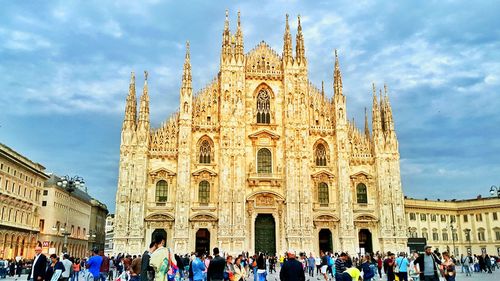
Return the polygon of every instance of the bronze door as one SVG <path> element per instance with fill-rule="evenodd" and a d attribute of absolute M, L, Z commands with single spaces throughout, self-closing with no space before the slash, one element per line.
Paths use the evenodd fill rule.
<path fill-rule="evenodd" d="M 255 249 L 257 253 L 261 252 L 267 254 L 274 255 L 276 252 L 276 245 L 275 220 L 271 214 L 259 214 L 256 219 L 255 224 Z"/>

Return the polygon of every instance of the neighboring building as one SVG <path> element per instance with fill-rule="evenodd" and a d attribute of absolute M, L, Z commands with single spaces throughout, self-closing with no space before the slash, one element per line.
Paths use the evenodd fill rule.
<path fill-rule="evenodd" d="M 157 128 L 150 128 L 148 81 L 146 75 L 138 111 L 136 99 L 135 76 L 132 74 L 122 130 L 115 218 L 114 252 L 142 253 L 154 233 L 164 233 L 175 252 L 207 251 L 216 246 L 233 253 L 244 251 L 254 252 L 281 253 L 290 248 L 318 253 L 320 249 L 338 251 L 400 251 L 406 249 L 407 232 L 401 183 L 398 145 L 391 108 L 386 88 L 379 98 L 373 85 L 371 132 L 366 116 L 363 131 L 347 118 L 346 97 L 343 90 L 339 59 L 335 54 L 333 85 L 333 98 L 328 98 L 322 85 L 320 90 L 308 78 L 308 65 L 301 25 L 299 18 L 295 44 L 296 50 L 292 53 L 292 40 L 287 15 L 282 54 L 278 53 L 262 42 L 249 52 L 244 52 L 242 30 L 238 14 L 237 32 L 231 34 L 227 17 L 224 27 L 219 71 L 207 86 L 193 95 L 189 44 L 187 48 L 180 91 L 180 109 Z"/>
<path fill-rule="evenodd" d="M 114 254 L 113 249 L 114 226 L 114 214 L 108 214 L 106 218 L 105 233 L 105 243 L 104 248 L 106 256 L 107 255 L 112 255 Z"/>
<path fill-rule="evenodd" d="M 485 252 L 492 254 L 500 255 L 500 198 L 484 198 L 478 197 L 478 199 L 443 201 L 436 201 L 416 199 L 405 199 L 405 207 L 406 219 L 408 226 L 408 236 L 412 238 L 426 238 L 427 243 L 441 251 L 446 250 L 457 256 L 470 252 L 474 254 Z"/>
<path fill-rule="evenodd" d="M 105 231 L 106 221 L 108 213 L 107 206 L 96 199 L 92 199 L 91 202 L 90 224 L 89 228 L 90 230 L 89 234 L 88 249 L 94 249 L 96 248 L 100 250 L 105 248 L 105 235 L 106 235 Z"/>
<path fill-rule="evenodd" d="M 38 239 L 39 227 L 38 227 L 40 208 L 40 199 L 43 183 L 49 176 L 44 172 L 45 167 L 38 163 L 32 161 L 3 144 L 0 143 L 0 258 L 11 259 L 20 256 L 26 258 L 30 258 L 35 255 L 34 248 Z"/>
<path fill-rule="evenodd" d="M 49 179 L 45 182 L 42 198 L 42 205 L 40 215 L 40 235 L 39 239 L 42 243 L 44 253 L 62 253 L 64 245 L 64 234 L 68 233 L 67 244 L 68 253 L 73 256 L 78 257 L 83 257 L 87 255 L 88 248 L 87 244 L 91 210 L 92 206 L 91 203 L 92 198 L 85 190 L 77 189 L 70 194 L 66 189 L 57 185 L 56 183 L 62 179 L 52 174 Z"/>

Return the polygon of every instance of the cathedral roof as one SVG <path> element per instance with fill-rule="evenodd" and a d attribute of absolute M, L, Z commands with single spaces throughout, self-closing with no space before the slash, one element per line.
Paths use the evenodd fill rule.
<path fill-rule="evenodd" d="M 260 76 L 264 75 L 269 78 L 275 77 L 280 79 L 282 71 L 282 61 L 281 56 L 268 45 L 268 44 L 263 41 L 261 41 L 257 46 L 246 54 L 246 69 L 247 75 L 251 75 Z"/>

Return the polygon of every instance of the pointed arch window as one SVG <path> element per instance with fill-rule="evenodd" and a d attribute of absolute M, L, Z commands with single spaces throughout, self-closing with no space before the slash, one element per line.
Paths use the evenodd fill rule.
<path fill-rule="evenodd" d="M 257 156 L 257 173 L 272 173 L 272 155 L 270 150 L 266 148 L 262 148 L 258 151 Z"/>
<path fill-rule="evenodd" d="M 168 185 L 166 181 L 165 180 L 161 180 L 156 183 L 156 202 L 166 202 L 168 198 Z"/>
<path fill-rule="evenodd" d="M 210 144 L 208 140 L 203 140 L 200 146 L 199 157 L 199 163 L 204 164 L 210 164 L 211 162 L 211 148 Z"/>
<path fill-rule="evenodd" d="M 210 196 L 209 198 L 210 190 L 210 183 L 207 181 L 201 181 L 199 184 L 199 190 L 198 195 L 200 204 L 208 204 L 209 202 Z"/>
<path fill-rule="evenodd" d="M 357 203 L 366 204 L 367 202 L 367 188 L 365 184 L 361 183 L 359 183 L 356 188 L 357 199 Z"/>
<path fill-rule="evenodd" d="M 320 143 L 316 146 L 315 155 L 315 160 L 316 166 L 326 166 L 327 164 L 327 158 L 326 149 L 324 145 Z"/>
<path fill-rule="evenodd" d="M 318 184 L 318 201 L 321 205 L 325 205 L 329 204 L 329 193 L 328 186 L 326 183 L 322 182 Z"/>
<path fill-rule="evenodd" d="M 262 88 L 257 96 L 257 123 L 264 124 L 269 124 L 270 122 L 270 96 L 267 90 Z"/>

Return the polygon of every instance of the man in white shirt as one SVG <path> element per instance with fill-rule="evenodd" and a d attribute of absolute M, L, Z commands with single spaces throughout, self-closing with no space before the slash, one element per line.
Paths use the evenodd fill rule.
<path fill-rule="evenodd" d="M 69 255 L 64 253 L 62 263 L 64 265 L 65 269 L 62 273 L 60 280 L 63 281 L 68 281 L 70 274 L 72 270 L 72 263 L 69 259 Z"/>

